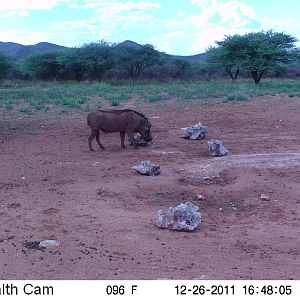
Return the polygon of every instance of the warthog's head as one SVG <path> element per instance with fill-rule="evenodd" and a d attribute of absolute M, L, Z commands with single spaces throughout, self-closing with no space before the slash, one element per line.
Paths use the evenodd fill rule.
<path fill-rule="evenodd" d="M 142 138 L 147 142 L 153 141 L 152 140 L 152 138 L 150 130 L 151 130 L 151 124 L 148 119 L 140 126 L 139 134 L 140 133 Z"/>

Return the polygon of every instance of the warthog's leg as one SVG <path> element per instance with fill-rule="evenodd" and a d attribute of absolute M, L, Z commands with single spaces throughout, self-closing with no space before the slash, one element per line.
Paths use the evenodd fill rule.
<path fill-rule="evenodd" d="M 97 130 L 96 130 L 92 128 L 91 129 L 91 134 L 89 138 L 88 137 L 88 142 L 90 150 L 90 151 L 94 151 L 92 147 L 92 142 L 95 137 L 97 133 Z"/>
<path fill-rule="evenodd" d="M 120 132 L 121 144 L 121 148 L 125 148 L 124 139 L 125 141 L 125 132 L 121 131 Z"/>
<path fill-rule="evenodd" d="M 101 144 L 100 139 L 100 130 L 97 130 L 96 135 L 96 140 L 98 144 L 101 149 L 105 149 L 105 147 Z"/>
<path fill-rule="evenodd" d="M 127 133 L 130 140 L 131 145 L 133 145 L 136 150 L 137 146 L 134 139 L 134 133 Z"/>

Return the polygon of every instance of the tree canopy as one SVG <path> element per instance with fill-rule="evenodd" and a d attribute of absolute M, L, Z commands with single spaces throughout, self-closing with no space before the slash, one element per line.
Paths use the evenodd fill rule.
<path fill-rule="evenodd" d="M 228 73 L 234 82 L 237 78 L 241 65 L 243 59 L 239 51 L 243 42 L 243 37 L 239 35 L 234 35 L 232 36 L 228 36 L 222 41 L 216 41 L 217 47 L 209 47 L 207 52 L 208 56 L 208 61 L 213 67 L 217 69 L 222 68 Z"/>
<path fill-rule="evenodd" d="M 12 67 L 13 65 L 12 60 L 13 59 L 8 56 L 0 52 L 0 80 L 4 78 L 8 73 Z"/>
<path fill-rule="evenodd" d="M 158 63 L 160 56 L 159 52 L 155 50 L 153 46 L 148 44 L 142 46 L 138 46 L 124 45 L 120 44 L 115 47 L 115 53 L 116 63 L 119 67 L 124 69 L 132 80 L 137 80 L 145 69 L 154 65 Z"/>
<path fill-rule="evenodd" d="M 272 70 L 279 67 L 280 64 L 286 64 L 293 61 L 297 57 L 298 50 L 295 45 L 296 39 L 290 35 L 271 31 L 263 32 L 251 33 L 240 35 L 226 36 L 223 41 L 216 42 L 218 46 L 209 48 L 208 53 L 211 61 L 218 66 L 224 67 L 231 76 L 232 80 L 237 79 L 232 75 L 231 70 L 234 67 L 238 69 L 243 68 L 250 72 L 256 85 L 259 84 L 262 76 L 267 70 Z"/>
<path fill-rule="evenodd" d="M 55 80 L 53 79 L 59 80 L 61 76 L 60 73 L 60 65 L 58 61 L 60 56 L 61 56 L 61 52 L 50 52 L 46 53 L 33 55 L 27 59 L 24 63 L 23 68 L 24 73 L 37 78 L 39 79 L 48 80 Z"/>

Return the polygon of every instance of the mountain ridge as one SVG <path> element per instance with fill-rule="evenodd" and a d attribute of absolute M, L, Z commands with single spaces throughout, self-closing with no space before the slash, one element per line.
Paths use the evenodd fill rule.
<path fill-rule="evenodd" d="M 9 55 L 19 60 L 23 60 L 30 56 L 35 54 L 48 52 L 53 51 L 60 51 L 70 48 L 63 46 L 46 42 L 40 42 L 34 45 L 24 45 L 12 42 L 0 42 L 0 52 L 5 53 L 3 54 Z M 182 55 L 176 55 L 166 54 L 170 57 L 176 59 L 188 61 L 190 62 L 203 61 L 207 58 L 205 53 L 200 53 L 200 54 L 184 56 Z M 126 40 L 118 44 L 133 47 L 141 47 L 142 45 L 130 40 Z"/>

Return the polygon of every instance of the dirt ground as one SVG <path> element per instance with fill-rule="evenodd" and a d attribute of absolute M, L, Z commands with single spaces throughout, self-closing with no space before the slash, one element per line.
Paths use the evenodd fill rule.
<path fill-rule="evenodd" d="M 149 117 L 152 123 L 153 146 L 135 150 L 129 145 L 121 151 L 119 134 L 102 134 L 101 139 L 106 149 L 101 151 L 94 140 L 93 146 L 97 151 L 90 153 L 87 142 L 89 130 L 86 124 L 86 113 L 75 113 L 71 116 L 29 116 L 1 113 L 0 132 L 0 279 L 300 279 L 299 253 L 300 149 L 300 99 L 280 96 L 270 96 L 239 103 L 225 103 L 221 105 L 174 108 L 163 103 L 156 107 L 144 106 L 137 108 Z M 194 232 L 177 232 L 158 228 L 155 223 L 157 212 L 187 201 L 199 206 L 203 221 Z M 206 140 L 196 141 L 180 139 L 181 128 L 200 122 L 209 128 Z M 130 168 L 144 160 L 150 160 L 161 165 L 162 175 L 155 177 L 141 176 Z M 206 158 L 207 139 L 220 139 L 231 154 L 225 157 Z M 46 239 L 55 239 L 61 241 L 61 246 L 42 249 L 30 249 L 24 245 L 25 241 L 39 241 Z M 269 196 L 269 201 L 260 200 L 261 193 Z M 206 199 L 198 200 L 197 194 L 203 195 Z"/>

